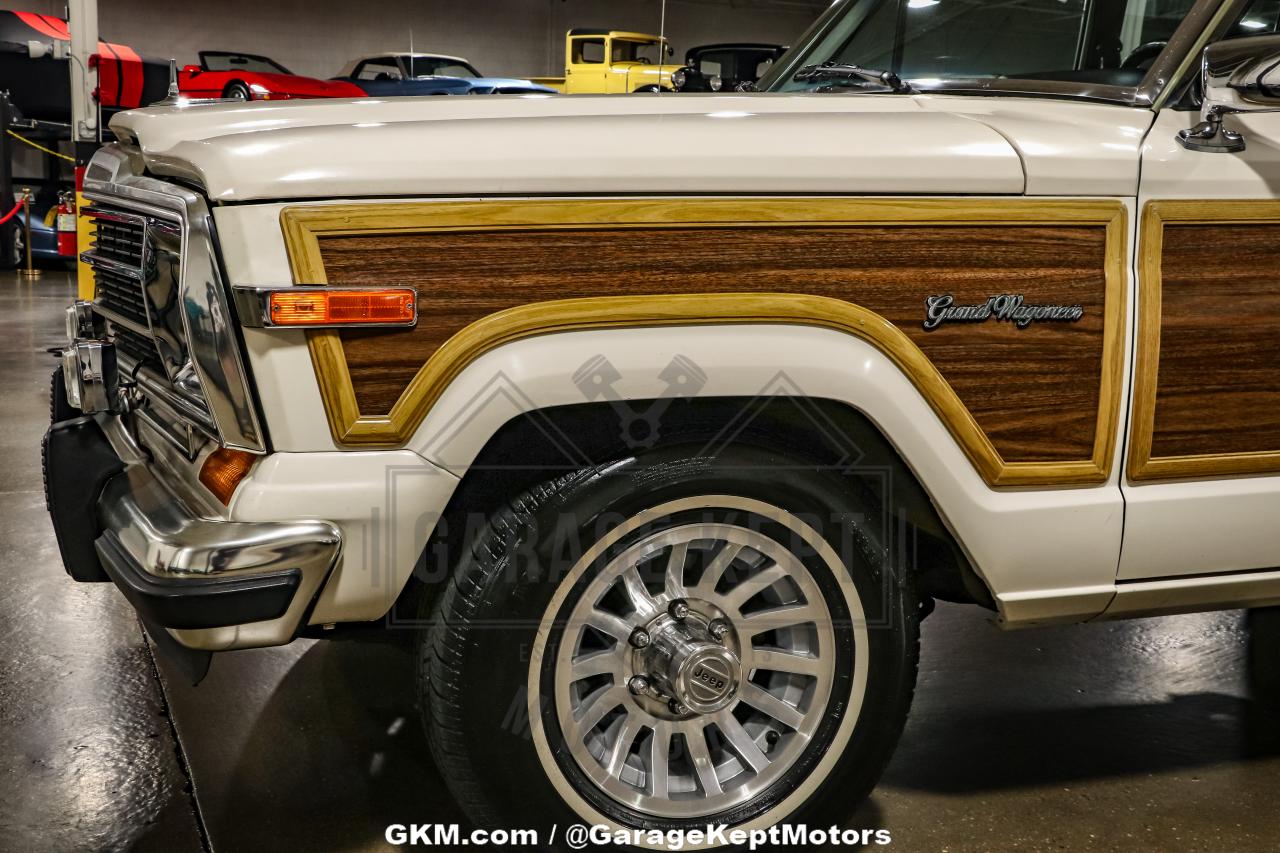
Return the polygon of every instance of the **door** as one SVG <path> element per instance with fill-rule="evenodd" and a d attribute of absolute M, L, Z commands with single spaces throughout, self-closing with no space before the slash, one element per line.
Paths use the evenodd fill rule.
<path fill-rule="evenodd" d="M 1230 117 L 1228 125 L 1244 134 L 1246 149 L 1237 153 L 1196 152 L 1182 147 L 1175 134 L 1199 121 L 1198 110 L 1162 108 L 1144 146 L 1139 202 L 1138 321 L 1132 413 L 1125 486 L 1126 518 L 1119 581 L 1280 569 L 1280 114 L 1256 113 Z M 1244 35 L 1276 31 L 1280 3 L 1256 2 L 1232 31 Z"/>
<path fill-rule="evenodd" d="M 565 92 L 569 94 L 582 93 L 600 93 L 606 91 L 606 81 L 608 69 L 606 49 L 606 40 L 603 36 L 574 38 L 570 40 L 569 64 L 566 70 Z"/>

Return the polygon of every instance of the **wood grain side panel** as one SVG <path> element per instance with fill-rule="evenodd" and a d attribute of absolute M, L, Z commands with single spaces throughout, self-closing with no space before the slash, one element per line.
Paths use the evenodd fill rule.
<path fill-rule="evenodd" d="M 884 316 L 911 339 L 938 369 L 1006 462 L 1089 460 L 1095 453 L 1103 367 L 1108 240 L 1106 223 L 1096 224 L 963 224 L 681 228 L 678 234 L 660 228 L 448 231 L 420 233 L 318 235 L 324 272 L 330 284 L 406 283 L 419 288 L 420 326 L 404 332 L 342 332 L 341 338 L 360 413 L 364 417 L 388 415 L 421 366 L 449 338 L 478 319 L 517 305 L 578 297 L 719 293 L 800 293 L 849 301 Z M 998 293 L 1023 294 L 1029 303 L 1082 304 L 1086 310 L 1080 323 L 1042 323 L 1020 330 L 1007 323 L 950 324 L 930 333 L 922 329 L 924 298 L 937 293 L 952 293 L 960 303 L 981 302 Z"/>
<path fill-rule="evenodd" d="M 1182 223 L 1175 221 L 1164 222 L 1161 261 L 1158 367 L 1150 454 L 1152 458 L 1280 453 L 1280 223 Z"/>

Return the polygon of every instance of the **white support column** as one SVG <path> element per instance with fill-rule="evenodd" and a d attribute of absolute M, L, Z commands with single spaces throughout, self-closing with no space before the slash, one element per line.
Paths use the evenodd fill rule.
<path fill-rule="evenodd" d="M 90 58 L 98 52 L 98 9 L 97 0 L 68 0 L 68 23 L 71 39 L 71 111 L 74 140 L 78 142 L 93 142 L 97 140 L 98 128 L 98 108 L 92 94 L 98 85 L 98 69 L 90 67 Z"/>

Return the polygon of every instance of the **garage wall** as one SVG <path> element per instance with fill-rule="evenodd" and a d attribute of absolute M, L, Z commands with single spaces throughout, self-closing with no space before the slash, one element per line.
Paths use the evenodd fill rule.
<path fill-rule="evenodd" d="M 228 49 L 268 55 L 297 73 L 323 77 L 335 75 L 348 60 L 362 54 L 408 47 L 410 27 L 416 49 L 466 56 L 486 74 L 524 76 L 562 73 L 564 32 L 572 26 L 658 31 L 660 0 L 300 0 L 225 0 L 193 3 L 152 0 L 99 0 L 100 32 L 105 39 L 126 44 L 147 55 L 193 62 L 198 49 Z M 703 43 L 741 39 L 790 44 L 818 16 L 828 0 L 668 0 L 666 31 L 679 57 L 687 47 Z M 63 16 L 65 5 L 58 0 L 19 0 L 0 7 Z"/>

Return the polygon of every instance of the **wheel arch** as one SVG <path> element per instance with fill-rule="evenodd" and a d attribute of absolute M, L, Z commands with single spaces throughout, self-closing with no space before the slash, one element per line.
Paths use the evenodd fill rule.
<path fill-rule="evenodd" d="M 480 523 L 512 496 L 568 471 L 609 463 L 657 447 L 686 446 L 692 455 L 714 452 L 717 446 L 740 443 L 803 458 L 853 476 L 884 502 L 867 511 L 881 513 L 899 548 L 905 542 L 911 553 L 900 554 L 923 598 L 970 603 L 996 610 L 991 590 L 975 570 L 919 478 L 871 419 L 846 402 L 814 397 L 727 397 L 627 400 L 627 410 L 637 413 L 661 409 L 659 432 L 650 439 L 625 434 L 618 405 L 608 402 L 588 402 L 535 409 L 510 419 L 492 435 L 464 473 L 425 546 L 411 578 L 395 607 L 398 613 L 409 618 L 448 577 L 453 556 L 466 546 Z"/>

